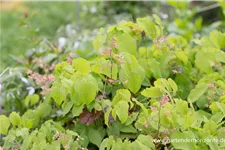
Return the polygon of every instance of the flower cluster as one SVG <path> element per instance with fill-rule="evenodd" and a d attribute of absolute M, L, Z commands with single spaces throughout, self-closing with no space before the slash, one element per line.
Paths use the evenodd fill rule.
<path fill-rule="evenodd" d="M 164 107 L 165 104 L 170 101 L 169 97 L 166 95 L 164 96 L 163 96 L 160 102 L 161 107 Z"/>
<path fill-rule="evenodd" d="M 167 39 L 167 37 L 166 36 L 162 36 L 162 37 L 158 39 L 154 39 L 153 42 L 154 43 L 156 44 L 156 48 L 161 48 L 161 45 L 160 44 L 164 43 Z"/>
<path fill-rule="evenodd" d="M 71 66 L 72 64 L 72 59 L 75 58 L 76 54 L 74 53 L 70 53 L 68 57 L 67 56 L 67 61 Z"/>
<path fill-rule="evenodd" d="M 158 108 L 151 106 L 149 106 L 152 111 L 158 110 L 156 109 Z"/>
<path fill-rule="evenodd" d="M 53 74 L 47 75 L 42 75 L 38 73 L 34 72 L 30 71 L 32 70 L 27 70 L 27 75 L 29 75 L 29 78 L 34 80 L 37 85 L 41 87 L 42 90 L 41 95 L 45 95 L 47 94 L 45 93 L 50 91 L 49 85 L 50 86 L 54 80 L 54 76 Z"/>
<path fill-rule="evenodd" d="M 110 44 L 112 47 L 117 49 L 118 47 L 118 45 L 116 35 L 114 35 L 113 39 L 110 43 Z"/>
<path fill-rule="evenodd" d="M 101 54 L 104 55 L 110 55 L 110 54 L 112 50 L 112 48 L 108 48 L 110 47 L 106 48 L 106 50 L 102 51 Z"/>
<path fill-rule="evenodd" d="M 33 61 L 36 63 L 38 63 L 40 68 L 41 68 L 46 72 L 48 72 L 54 70 L 55 66 L 55 64 L 49 65 L 46 63 L 41 59 L 36 57 L 36 59 L 35 57 Z"/>
<path fill-rule="evenodd" d="M 73 141 L 72 137 L 70 137 L 61 133 L 62 132 L 56 131 L 55 135 L 53 136 L 53 140 L 65 141 L 68 140 Z M 65 150 L 69 150 L 71 148 L 69 144 L 69 143 L 65 145 L 64 148 Z M 76 140 L 78 141 L 81 140 L 85 140 L 79 136 L 78 136 Z M 79 148 L 84 149 L 82 147 Z"/>

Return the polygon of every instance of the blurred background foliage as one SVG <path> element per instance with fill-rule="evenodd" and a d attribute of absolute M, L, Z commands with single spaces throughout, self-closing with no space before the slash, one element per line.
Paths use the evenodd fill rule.
<path fill-rule="evenodd" d="M 223 26 L 221 26 L 222 21 L 224 22 L 223 8 L 217 2 L 193 2 L 189 3 L 184 1 L 182 2 L 175 2 L 171 1 L 167 2 L 161 1 L 162 2 L 152 1 L 131 1 L 127 2 L 117 1 L 87 2 L 29 2 L 18 1 L 14 2 L 1 1 L 1 13 L 0 17 L 1 23 L 1 72 L 7 67 L 16 65 L 18 62 L 18 56 L 22 61 L 28 49 L 31 49 L 37 46 L 43 38 L 47 39 L 53 42 L 57 42 L 57 39 L 64 34 L 58 34 L 63 28 L 68 30 L 70 33 L 69 28 L 74 28 L 77 36 L 79 36 L 81 32 L 93 31 L 95 29 L 116 23 L 122 20 L 131 21 L 135 21 L 135 18 L 147 16 L 153 14 L 159 15 L 168 24 L 167 29 L 170 33 L 172 32 L 187 36 L 190 40 L 193 30 L 200 30 L 201 26 L 202 25 L 206 26 L 214 22 L 211 26 L 211 28 L 218 28 L 224 30 Z M 209 33 L 210 28 L 206 28 L 206 32 Z M 215 6 L 216 7 L 206 7 L 209 6 Z"/>
<path fill-rule="evenodd" d="M 92 44 L 93 39 L 97 35 L 99 28 L 108 27 L 123 20 L 128 21 L 134 21 L 139 17 L 151 16 L 153 14 L 160 16 L 164 23 L 166 33 L 183 35 L 189 42 L 193 38 L 197 38 L 204 35 L 208 35 L 212 30 L 216 29 L 225 32 L 225 2 L 222 1 L 218 2 L 200 2 L 194 1 L 190 2 L 184 1 L 180 2 L 172 1 L 128 1 L 124 2 L 120 1 L 83 2 L 79 1 L 71 2 L 40 2 L 36 1 L 24 2 L 23 1 L 11 2 L 1 1 L 1 10 L 0 14 L 1 26 L 0 31 L 1 35 L 0 54 L 0 70 L 1 74 L 0 79 L 0 104 L 4 107 L 4 112 L 0 106 L 0 113 L 7 114 L 12 111 L 19 111 L 22 115 L 27 109 L 24 105 L 24 100 L 29 93 L 33 93 L 40 94 L 41 87 L 37 86 L 33 80 L 29 79 L 25 72 L 28 69 L 41 74 L 51 74 L 52 70 L 45 70 L 46 65 L 54 65 L 63 60 L 65 60 L 69 57 L 74 58 L 73 54 L 77 55 L 74 57 L 82 57 L 91 59 L 95 54 Z M 36 60 L 41 60 L 41 63 Z M 43 61 L 45 64 L 43 68 Z M 40 101 L 44 99 L 43 96 Z"/>

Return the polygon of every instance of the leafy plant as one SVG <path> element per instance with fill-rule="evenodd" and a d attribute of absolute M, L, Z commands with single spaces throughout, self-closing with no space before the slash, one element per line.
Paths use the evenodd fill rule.
<path fill-rule="evenodd" d="M 44 99 L 33 110 L 29 109 L 21 116 L 13 111 L 8 118 L 2 114 L 1 118 L 1 133 L 5 135 L 4 142 L 4 148 L 12 149 L 16 146 L 23 149 L 59 149 L 63 147 L 67 149 L 127 149 L 159 149 L 163 148 L 191 150 L 196 149 L 225 149 L 225 143 L 210 142 L 209 140 L 224 139 L 225 95 L 225 69 L 224 65 L 225 59 L 224 47 L 225 33 L 216 30 L 201 39 L 193 39 L 193 43 L 178 35 L 165 35 L 162 20 L 154 14 L 152 17 L 138 18 L 136 22 L 122 22 L 107 29 L 101 29 L 99 34 L 93 42 L 93 46 L 98 55 L 90 59 L 77 58 L 59 63 L 54 70 L 54 79 L 49 92 L 47 92 Z M 28 106 L 37 104 L 40 98 L 36 95 L 26 97 L 25 104 Z M 175 141 L 188 139 L 193 141 Z M 59 139 L 60 135 L 64 136 L 63 140 Z M 45 121 L 50 119 L 55 121 Z M 200 140 L 204 142 L 195 142 Z"/>

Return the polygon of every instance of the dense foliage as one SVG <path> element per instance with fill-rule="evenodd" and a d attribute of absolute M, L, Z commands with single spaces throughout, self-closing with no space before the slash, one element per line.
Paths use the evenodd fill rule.
<path fill-rule="evenodd" d="M 107 28 L 101 28 L 94 39 L 96 32 L 87 32 L 73 35 L 73 26 L 69 27 L 71 32 L 66 33 L 68 28 L 60 28 L 59 35 L 66 34 L 65 38 L 60 38 L 57 47 L 46 39 L 40 40 L 36 48 L 27 52 L 27 61 L 20 62 L 29 69 L 22 68 L 6 69 L 0 76 L 4 76 L 4 72 L 9 72 L 9 76 L 4 77 L 2 84 L 3 91 L 1 96 L 4 100 L 3 111 L 4 115 L 0 115 L 0 123 L 1 143 L 4 149 L 21 149 L 25 150 L 48 149 L 54 150 L 65 149 L 94 149 L 135 150 L 144 149 L 149 150 L 153 149 L 214 150 L 225 149 L 225 127 L 224 123 L 225 113 L 225 36 L 224 29 L 219 29 L 224 25 L 224 21 L 220 21 L 216 25 L 203 27 L 201 18 L 193 19 L 194 13 L 186 12 L 166 27 L 161 19 L 156 14 L 149 17 L 137 18 L 135 22 L 123 21 Z M 187 8 L 187 3 L 167 2 L 176 9 L 178 14 Z M 26 75 L 20 73 L 26 71 Z"/>
<path fill-rule="evenodd" d="M 35 110 L 30 109 L 22 116 L 13 111 L 9 117 L 1 116 L 1 133 L 6 134 L 4 145 L 5 148 L 39 149 L 60 149 L 60 145 L 67 149 L 75 149 L 98 146 L 101 150 L 107 148 L 118 149 L 154 149 L 162 146 L 179 149 L 221 149 L 225 147 L 224 143 L 212 143 L 208 142 L 198 143 L 190 142 L 184 143 L 180 142 L 162 143 L 153 142 L 152 138 L 163 139 L 169 138 L 174 139 L 190 138 L 197 139 L 219 139 L 224 138 L 225 131 L 223 119 L 225 115 L 225 100 L 224 89 L 225 91 L 224 70 L 225 54 L 222 50 L 225 46 L 225 34 L 215 30 L 210 35 L 199 39 L 195 39 L 193 43 L 189 43 L 181 36 L 165 36 L 160 18 L 154 15 L 152 19 L 148 18 L 138 18 L 137 23 L 127 22 L 122 22 L 115 26 L 108 28 L 107 31 L 101 30 L 93 42 L 94 48 L 99 54 L 95 58 L 88 60 L 81 58 L 65 61 L 57 65 L 54 71 L 54 76 L 41 76 L 30 71 L 26 72 L 39 83 L 46 84 L 54 80 L 50 90 L 46 95 L 46 99 L 37 106 Z M 28 96 L 25 101 L 25 107 L 32 106 L 39 102 L 39 96 L 35 94 Z M 56 122 L 51 121 L 44 121 L 50 117 L 54 119 L 59 116 Z M 44 92 L 49 87 L 43 87 L 48 85 L 42 85 Z M 43 122 L 40 129 L 32 130 L 40 126 L 40 122 Z M 51 107 L 56 107 L 57 112 Z M 12 126 L 10 131 L 7 130 Z"/>

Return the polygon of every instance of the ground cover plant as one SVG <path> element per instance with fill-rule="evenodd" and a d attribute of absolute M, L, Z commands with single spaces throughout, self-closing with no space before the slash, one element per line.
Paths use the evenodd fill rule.
<path fill-rule="evenodd" d="M 77 58 L 62 62 L 56 65 L 53 76 L 40 77 L 29 69 L 27 74 L 41 84 L 47 81 L 53 82 L 51 87 L 43 87 L 42 91 L 51 90 L 45 94 L 45 100 L 39 102 L 39 97 L 35 94 L 28 96 L 25 101 L 25 106 L 35 106 L 33 110 L 29 109 L 21 116 L 14 111 L 7 117 L 1 114 L 1 133 L 7 136 L 3 138 L 5 149 L 125 149 L 159 149 L 163 148 L 174 149 L 225 149 L 225 142 L 219 139 L 224 139 L 225 93 L 224 69 L 225 55 L 223 50 L 225 46 L 225 33 L 215 30 L 207 36 L 189 42 L 180 35 L 165 35 L 161 19 L 154 14 L 151 18 L 139 18 L 135 22 L 122 22 L 107 29 L 100 30 L 98 35 L 92 43 L 98 55 L 91 59 Z M 202 142 L 179 142 L 174 141 L 170 142 L 165 139 L 187 139 L 206 140 Z M 164 143 L 152 139 L 164 139 Z M 218 142 L 209 142 L 216 139 L 220 140 Z"/>
<path fill-rule="evenodd" d="M 155 149 L 212 150 L 225 149 L 225 129 L 224 125 L 225 111 L 225 46 L 224 19 L 212 25 L 204 26 L 204 20 L 195 16 L 195 11 L 191 12 L 187 9 L 188 3 L 168 2 L 180 16 L 170 23 L 161 19 L 157 14 L 142 18 L 138 18 L 134 21 L 122 21 L 112 26 L 106 27 L 93 32 L 89 31 L 79 32 L 79 36 L 67 30 L 74 31 L 74 25 L 59 28 L 57 37 L 59 43 L 57 45 L 46 39 L 42 39 L 35 48 L 27 51 L 26 58 L 18 67 L 7 69 L 0 75 L 1 81 L 1 92 L 0 101 L 5 101 L 0 108 L 0 131 L 1 137 L 0 148 L 7 149 L 21 149 L 25 150 L 36 149 L 72 149 L 90 150 L 98 149 L 102 150 L 107 149 L 131 149 L 135 150 L 144 149 L 148 150 Z M 182 9 L 187 10 L 182 15 Z M 225 4 L 221 2 L 222 7 Z"/>
<path fill-rule="evenodd" d="M 189 43 L 193 39 L 210 34 L 213 30 L 217 29 L 224 32 L 224 26 L 223 3 L 221 2 L 221 7 L 210 2 L 177 2 L 167 1 L 167 3 L 153 2 L 127 2 L 121 7 L 116 7 L 124 2 L 71 2 L 63 4 L 62 2 L 51 3 L 41 2 L 18 2 L 20 5 L 12 12 L 8 10 L 4 11 L 5 7 L 3 4 L 1 11 L 1 33 L 5 33 L 1 42 L 1 54 L 0 71 L 2 72 L 0 80 L 1 89 L 0 102 L 0 113 L 4 114 L 8 116 L 10 112 L 15 111 L 22 114 L 29 108 L 22 104 L 27 95 L 34 93 L 43 99 L 41 91 L 41 85 L 36 83 L 26 75 L 26 70 L 29 69 L 40 75 L 48 74 L 52 74 L 55 65 L 61 61 L 78 57 L 89 59 L 96 56 L 97 52 L 94 49 L 92 42 L 97 33 L 99 27 L 108 27 L 122 20 L 135 20 L 136 17 L 154 13 L 161 17 L 164 25 L 164 31 L 165 35 L 172 34 L 182 35 Z M 198 13 L 207 8 L 210 4 L 218 6 L 205 12 L 210 12 L 214 16 L 213 22 L 208 23 L 211 17 L 205 17 Z M 36 22 L 47 22 L 49 17 L 56 18 L 59 16 L 58 20 L 50 23 L 39 24 Z M 51 5 L 51 9 L 46 9 L 46 4 Z M 85 20 L 89 20 L 90 25 L 85 23 Z M 68 17 L 60 19 L 64 15 Z M 1 2 L 4 4 L 8 2 Z M 70 11 L 68 15 L 65 14 Z M 77 13 L 74 13 L 75 9 Z"/>

